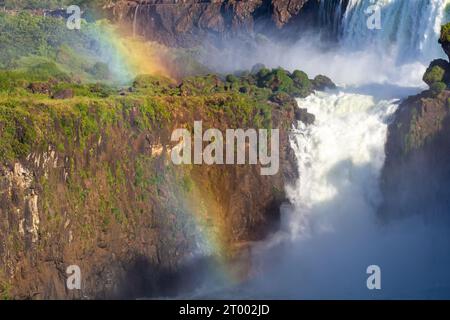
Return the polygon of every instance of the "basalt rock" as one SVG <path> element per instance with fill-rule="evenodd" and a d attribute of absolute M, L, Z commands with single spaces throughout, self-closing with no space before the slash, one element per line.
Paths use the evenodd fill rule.
<path fill-rule="evenodd" d="M 450 64 L 441 58 L 432 62 L 424 75 L 423 80 L 430 86 L 430 90 L 425 91 L 418 95 L 410 97 L 401 103 L 394 116 L 393 122 L 388 126 L 388 135 L 385 149 L 386 157 L 385 164 L 383 169 L 381 183 L 384 201 L 380 211 L 384 217 L 406 216 L 417 214 L 432 216 L 436 215 L 448 217 L 450 209 L 450 92 L 447 88 L 450 71 Z M 443 26 L 440 41 L 445 52 L 449 54 L 449 36 L 450 24 Z"/>
<path fill-rule="evenodd" d="M 229 84 L 214 76 L 186 79 L 184 84 L 176 88 L 164 79 L 140 76 L 126 96 L 114 95 L 103 98 L 57 101 L 50 101 L 45 97 L 24 98 L 16 107 L 21 113 L 0 112 L 0 132 L 14 132 L 2 140 L 0 172 L 0 297 L 32 299 L 55 298 L 126 298 L 174 296 L 199 284 L 204 273 L 218 262 L 238 278 L 246 276 L 251 261 L 247 258 L 251 242 L 262 240 L 277 229 L 280 219 L 280 205 L 285 201 L 284 186 L 297 178 L 295 156 L 289 144 L 289 131 L 295 119 L 293 98 L 279 103 L 262 99 L 258 105 L 236 91 L 229 93 Z M 173 165 L 170 154 L 177 142 L 171 141 L 171 134 L 177 128 L 192 128 L 195 120 L 203 120 L 203 129 L 216 128 L 223 132 L 229 128 L 268 127 L 280 129 L 280 165 L 278 173 L 272 176 L 262 176 L 260 165 Z M 76 265 L 81 268 L 82 290 L 66 290 L 66 267 Z M 199 251 L 204 258 L 197 261 Z"/>
<path fill-rule="evenodd" d="M 278 29 L 282 28 L 299 15 L 304 7 L 310 2 L 313 6 L 318 6 L 318 1 L 314 0 L 248 0 L 242 1 L 220 0 L 210 2 L 194 0 L 175 1 L 171 2 L 156 0 L 132 1 L 120 0 L 104 8 L 111 18 L 128 26 L 132 33 L 136 35 L 141 35 L 149 39 L 171 46 L 194 46 L 211 37 L 226 37 L 233 34 L 244 34 L 253 32 L 257 21 L 264 21 L 264 25 Z"/>
<path fill-rule="evenodd" d="M 384 205 L 380 211 L 386 217 L 409 216 L 413 214 L 441 215 L 446 216 L 450 210 L 450 100 L 450 91 L 444 90 L 436 96 L 429 91 L 409 98 L 400 105 L 395 115 L 395 119 L 388 129 L 388 137 L 386 145 L 386 160 L 382 175 L 382 187 L 384 198 Z"/>
<path fill-rule="evenodd" d="M 307 125 L 309 125 L 314 124 L 315 120 L 315 115 L 308 112 L 306 108 L 297 108 L 295 111 L 295 117 L 297 121 L 300 121 Z"/>

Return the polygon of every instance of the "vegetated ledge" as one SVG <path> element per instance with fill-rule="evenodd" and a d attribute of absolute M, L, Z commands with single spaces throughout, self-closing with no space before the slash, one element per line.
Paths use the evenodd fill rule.
<path fill-rule="evenodd" d="M 450 206 L 450 92 L 450 65 L 448 61 L 439 58 L 431 63 L 423 78 L 430 88 L 418 95 L 410 97 L 401 104 L 395 114 L 394 120 L 389 126 L 386 147 L 386 160 L 382 175 L 382 188 L 384 199 L 384 203 L 380 210 L 384 218 L 408 216 L 415 214 L 426 215 L 430 218 L 436 216 L 449 218 Z M 445 52 L 449 55 L 450 31 L 450 24 L 446 24 L 442 29 L 440 41 Z"/>
<path fill-rule="evenodd" d="M 309 94 L 315 86 L 302 72 L 290 73 L 281 69 L 269 70 L 260 67 L 256 72 L 223 78 L 213 75 L 188 78 L 178 85 L 165 78 L 140 75 L 131 87 L 118 90 L 101 84 L 87 85 L 54 78 L 31 82 L 21 75 L 3 74 L 0 98 L 0 298 L 86 298 L 171 296 L 189 288 L 202 279 L 186 276 L 201 241 L 212 256 L 195 267 L 211 268 L 215 263 L 225 264 L 236 279 L 246 276 L 249 260 L 244 258 L 249 242 L 261 240 L 278 227 L 280 204 L 285 201 L 284 186 L 297 178 L 297 171 L 294 156 L 288 141 L 289 131 L 296 117 L 305 116 L 305 111 L 298 113 L 293 96 Z M 191 128 L 195 120 L 202 120 L 204 128 L 280 128 L 280 172 L 273 176 L 261 176 L 259 165 L 205 165 L 173 166 L 169 153 L 174 144 L 169 139 L 174 128 Z M 69 291 L 65 286 L 67 265 L 78 265 L 82 272 L 82 290 Z"/>

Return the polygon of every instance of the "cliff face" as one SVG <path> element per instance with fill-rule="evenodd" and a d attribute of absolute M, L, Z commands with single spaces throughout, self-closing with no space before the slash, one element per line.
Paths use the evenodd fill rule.
<path fill-rule="evenodd" d="M 447 216 L 450 209 L 450 102 L 449 80 L 450 68 L 447 61 L 440 59 L 432 62 L 424 76 L 424 81 L 430 86 L 430 90 L 408 98 L 399 106 L 393 122 L 389 127 L 386 148 L 386 160 L 383 172 L 382 185 L 385 201 L 381 212 L 387 212 L 387 216 L 402 216 L 414 214 L 421 214 Z M 449 53 L 448 46 L 450 39 L 448 35 L 449 25 L 443 27 L 440 41 L 445 52 Z"/>
<path fill-rule="evenodd" d="M 386 160 L 383 172 L 382 188 L 384 193 L 385 205 L 381 211 L 388 216 L 407 216 L 413 214 L 446 215 L 450 209 L 450 125 L 450 91 L 446 90 L 435 96 L 425 93 L 409 98 L 401 104 L 395 116 L 395 121 L 390 125 L 386 147 Z"/>
<path fill-rule="evenodd" d="M 238 79 L 230 84 L 211 76 L 187 80 L 179 88 L 165 80 L 141 79 L 128 91 L 117 94 L 86 97 L 73 95 L 64 100 L 50 99 L 40 93 L 0 101 L 0 131 L 2 135 L 0 177 L 0 292 L 3 298 L 73 298 L 136 297 L 173 294 L 190 286 L 188 274 L 191 261 L 200 251 L 202 256 L 210 256 L 212 263 L 225 264 L 236 279 L 246 275 L 246 262 L 240 262 L 250 242 L 262 239 L 277 226 L 280 205 L 284 199 L 284 185 L 296 178 L 294 157 L 289 146 L 288 133 L 295 118 L 295 101 L 290 98 L 254 101 L 248 100 L 252 93 L 240 94 Z M 175 143 L 169 140 L 174 128 L 192 128 L 194 120 L 203 120 L 203 128 L 228 128 L 271 127 L 280 129 L 280 170 L 275 176 L 261 176 L 259 165 L 173 165 L 169 154 Z M 65 285 L 68 265 L 78 265 L 82 273 L 82 290 L 68 291 Z M 251 86 L 245 90 L 257 90 Z"/>
<path fill-rule="evenodd" d="M 157 0 L 135 1 L 121 0 L 105 8 L 113 19 L 126 25 L 134 33 L 170 46 L 193 46 L 209 38 L 221 38 L 236 34 L 242 34 L 251 33 L 254 29 L 256 24 L 260 23 L 269 29 L 278 29 L 286 26 L 289 22 L 298 17 L 305 7 L 318 9 L 319 0 L 255 0 L 235 1 L 231 0 L 205 1 L 191 0 L 170 2 Z"/>

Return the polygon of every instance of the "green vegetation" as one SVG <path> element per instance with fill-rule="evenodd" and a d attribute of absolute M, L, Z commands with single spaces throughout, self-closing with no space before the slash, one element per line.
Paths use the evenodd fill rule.
<path fill-rule="evenodd" d="M 1 6 L 9 10 L 17 10 L 30 9 L 28 10 L 37 9 L 58 9 L 62 7 L 66 7 L 73 4 L 78 5 L 84 7 L 92 7 L 93 5 L 100 6 L 110 1 L 108 0 L 4 0 L 0 2 L 0 6 Z"/>
<path fill-rule="evenodd" d="M 11 292 L 10 294 L 11 289 L 11 285 L 5 281 L 0 280 L 0 300 L 10 300 L 11 298 Z"/>
<path fill-rule="evenodd" d="M 91 152 L 90 145 L 106 130 L 115 125 L 129 127 L 138 132 L 160 130 L 168 127 L 174 115 L 184 114 L 193 119 L 194 115 L 201 114 L 207 120 L 213 121 L 220 118 L 231 127 L 260 127 L 271 128 L 273 102 L 281 107 L 292 108 L 292 97 L 304 97 L 314 90 L 314 84 L 304 72 L 297 70 L 292 73 L 281 68 L 269 69 L 260 64 L 255 66 L 251 72 L 240 72 L 232 75 L 224 76 L 210 74 L 186 77 L 177 85 L 173 80 L 159 76 L 145 75 L 137 76 L 129 87 L 120 87 L 108 81 L 113 77 L 108 65 L 97 59 L 98 47 L 102 45 L 99 41 L 95 24 L 85 23 L 81 31 L 74 32 L 66 28 L 63 20 L 24 13 L 14 15 L 0 12 L 0 160 L 10 160 L 24 157 L 33 150 L 52 146 L 60 152 Z M 29 6 L 32 2 L 22 1 L 22 5 Z M 328 78 L 322 77 L 323 82 L 328 82 Z"/>
<path fill-rule="evenodd" d="M 431 92 L 435 95 L 437 95 L 443 91 L 447 88 L 447 85 L 445 83 L 441 82 L 436 82 L 432 84 L 430 88 Z"/>
<path fill-rule="evenodd" d="M 100 83 L 79 83 L 62 73 L 51 62 L 33 67 L 37 70 L 32 74 L 20 71 L 0 71 L 0 160 L 25 157 L 33 148 L 45 148 L 50 144 L 60 151 L 77 148 L 82 151 L 106 129 L 115 124 L 120 123 L 140 131 L 158 130 L 168 126 L 174 114 L 202 114 L 208 119 L 212 120 L 225 117 L 227 125 L 237 127 L 257 127 L 272 128 L 272 101 L 286 107 L 292 108 L 292 97 L 308 93 L 312 86 L 304 73 L 297 71 L 291 74 L 281 69 L 268 70 L 262 69 L 255 75 L 246 75 L 239 77 L 231 75 L 223 79 L 215 75 L 189 77 L 176 86 L 168 78 L 145 75 L 138 76 L 131 87 L 123 89 Z M 62 96 L 53 100 L 54 96 Z"/>
<path fill-rule="evenodd" d="M 447 67 L 448 67 L 448 63 L 445 60 L 441 59 L 437 59 L 439 60 L 434 60 L 430 65 L 426 71 L 423 77 L 423 81 L 429 85 L 430 87 L 433 83 L 445 81 L 444 80 L 445 76 Z"/>
<path fill-rule="evenodd" d="M 23 78 L 27 75 L 29 80 L 48 80 L 48 77 L 55 77 L 73 78 L 78 81 L 88 82 L 110 80 L 111 72 L 106 64 L 102 60 L 106 44 L 102 38 L 101 28 L 104 22 L 92 23 L 83 22 L 81 30 L 68 30 L 63 19 L 33 15 L 23 11 L 15 15 L 0 12 L 0 72 L 10 71 L 17 73 L 16 77 Z"/>
<path fill-rule="evenodd" d="M 430 65 L 426 71 L 423 77 L 423 81 L 428 84 L 432 93 L 436 95 L 447 88 L 447 84 L 449 83 L 450 76 L 447 71 L 450 70 L 450 67 L 448 62 L 442 59 L 438 59 L 433 61 L 432 61 Z"/>
<path fill-rule="evenodd" d="M 440 40 L 441 44 L 448 44 L 450 41 L 450 23 L 447 23 L 441 27 L 441 31 Z"/>

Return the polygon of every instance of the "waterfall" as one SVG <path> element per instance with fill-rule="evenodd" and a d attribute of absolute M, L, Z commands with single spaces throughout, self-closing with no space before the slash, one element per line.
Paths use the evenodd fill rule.
<path fill-rule="evenodd" d="M 372 4 L 370 0 L 350 0 L 343 17 L 342 28 L 342 45 L 354 48 L 360 48 L 366 46 L 371 46 L 382 52 L 393 50 L 399 59 L 416 58 L 426 61 L 439 57 L 443 55 L 438 43 L 438 38 L 440 31 L 440 27 L 443 22 L 445 13 L 446 0 L 380 0 L 375 3 L 375 8 L 379 8 L 381 16 L 381 30 L 375 29 L 372 30 L 367 27 L 367 21 L 369 14 L 368 9 Z"/>
<path fill-rule="evenodd" d="M 386 101 L 376 102 L 372 96 L 339 92 L 340 93 L 317 93 L 307 98 L 298 101 L 299 107 L 306 108 L 316 116 L 316 123 L 307 127 L 304 123 L 298 123 L 298 128 L 294 130 L 291 140 L 291 145 L 295 152 L 299 170 L 299 179 L 296 186 L 287 188 L 289 198 L 296 208 L 295 212 L 289 217 L 287 224 L 293 237 L 299 236 L 303 232 L 308 231 L 311 221 L 310 216 L 317 223 L 316 227 L 323 228 L 328 227 L 333 218 L 340 219 L 349 219 L 348 213 L 357 212 L 360 219 L 361 215 L 373 213 L 374 206 L 378 201 L 378 180 L 384 161 L 384 146 L 387 129 L 387 121 L 397 107 L 393 101 Z M 352 215 L 351 219 L 358 218 Z M 319 222 L 323 218 L 327 219 Z"/>
<path fill-rule="evenodd" d="M 418 216 L 382 225 L 377 217 L 377 209 L 381 199 L 379 179 L 385 156 L 384 149 L 388 124 L 397 107 L 398 100 L 379 100 L 372 96 L 341 91 L 317 93 L 297 101 L 300 108 L 306 108 L 317 117 L 313 125 L 298 124 L 292 133 L 290 142 L 296 156 L 299 172 L 299 178 L 295 185 L 285 187 L 293 207 L 283 210 L 282 230 L 267 242 L 255 259 L 267 273 L 254 281 L 248 290 L 252 297 L 269 297 L 291 299 L 389 299 L 414 298 L 448 298 L 450 294 L 450 277 L 447 272 L 450 261 L 450 235 L 448 226 L 441 223 L 426 223 Z M 382 274 L 382 290 L 368 290 L 366 283 L 368 276 L 365 270 L 372 265 L 380 266 Z"/>
<path fill-rule="evenodd" d="M 133 37 L 137 37 L 136 36 L 137 20 L 138 12 L 140 5 L 138 4 L 137 3 L 133 19 Z"/>
<path fill-rule="evenodd" d="M 325 29 L 327 33 L 331 33 L 331 35 L 336 36 L 339 34 L 341 27 L 342 20 L 342 16 L 345 11 L 345 4 L 344 0 L 320 0 L 319 6 L 318 19 L 318 24 L 321 29 Z"/>
<path fill-rule="evenodd" d="M 315 123 L 309 126 L 299 122 L 291 133 L 290 144 L 296 156 L 299 179 L 292 185 L 287 185 L 285 190 L 291 204 L 282 207 L 282 229 L 268 240 L 253 249 L 253 261 L 261 275 L 247 286 L 243 297 L 262 298 L 411 298 L 450 297 L 450 276 L 447 269 L 450 264 L 450 228 L 439 221 L 426 223 L 418 217 L 382 224 L 376 212 L 381 201 L 379 180 L 385 157 L 384 149 L 389 122 L 402 98 L 421 91 L 423 72 L 430 61 L 444 55 L 437 41 L 441 24 L 446 21 L 444 0 L 379 0 L 374 3 L 369 0 L 320 0 L 318 16 L 320 29 L 336 33 L 337 44 L 322 43 L 317 31 L 302 35 L 298 42 L 285 46 L 272 41 L 258 45 L 258 50 L 249 50 L 238 42 L 230 41 L 221 54 L 216 52 L 208 61 L 214 66 L 219 65 L 229 72 L 239 69 L 249 69 L 257 61 L 272 67 L 281 66 L 291 70 L 298 69 L 306 71 L 310 77 L 320 73 L 329 76 L 340 85 L 340 89 L 332 92 L 316 93 L 297 101 L 300 108 L 305 108 L 316 117 Z M 369 291 L 366 285 L 367 267 L 374 264 L 380 266 L 382 271 L 382 291 Z M 381 30 L 367 28 L 367 8 L 372 5 L 378 5 L 381 13 Z M 229 295 L 236 298 L 236 291 Z"/>

